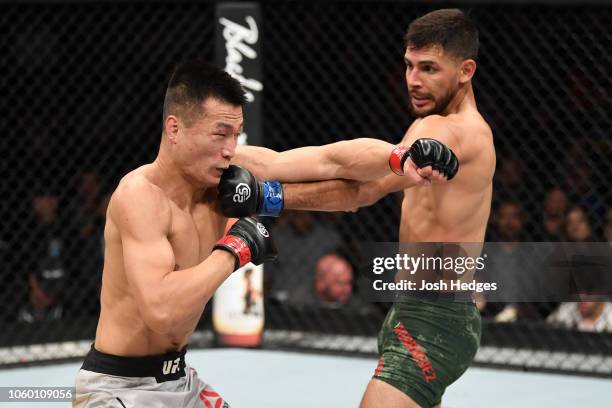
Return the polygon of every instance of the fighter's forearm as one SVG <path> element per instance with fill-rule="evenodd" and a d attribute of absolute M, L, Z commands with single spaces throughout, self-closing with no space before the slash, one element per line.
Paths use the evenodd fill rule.
<path fill-rule="evenodd" d="M 343 141 L 321 146 L 310 146 L 279 152 L 256 146 L 239 146 L 231 162 L 246 168 L 261 180 L 278 180 L 282 182 L 301 182 L 340 179 L 345 179 L 365 181 L 382 177 L 390 173 L 388 164 L 389 156 L 394 146 L 381 140 L 375 139 L 362 138 L 347 141 Z"/>
<path fill-rule="evenodd" d="M 284 207 L 287 209 L 321 211 L 348 211 L 373 204 L 379 198 L 377 192 L 372 188 L 371 183 L 346 180 L 328 180 L 328 181 L 305 183 L 289 183 L 283 185 L 285 202 Z"/>
<path fill-rule="evenodd" d="M 337 170 L 333 178 L 363 181 L 375 180 L 390 174 L 389 161 L 389 157 L 395 146 L 391 144 L 381 140 L 369 138 L 361 138 L 332 144 L 323 147 L 327 148 L 326 154 L 330 162 L 335 163 Z"/>
<path fill-rule="evenodd" d="M 233 271 L 235 259 L 229 252 L 216 250 L 201 263 L 193 267 L 174 271 L 165 275 L 159 285 L 159 306 L 162 311 L 162 323 L 160 332 L 173 333 L 182 333 L 193 329 L 200 317 L 205 306 L 216 290 Z"/>

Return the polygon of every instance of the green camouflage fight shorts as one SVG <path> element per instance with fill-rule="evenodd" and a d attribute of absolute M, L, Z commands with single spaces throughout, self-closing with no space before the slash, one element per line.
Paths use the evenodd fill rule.
<path fill-rule="evenodd" d="M 406 394 L 422 407 L 432 407 L 440 403 L 445 389 L 462 375 L 471 363 L 480 343 L 481 329 L 481 319 L 478 310 L 472 302 L 428 301 L 409 301 L 411 302 L 395 303 L 389 311 L 378 336 L 379 361 L 373 377 L 389 384 Z"/>

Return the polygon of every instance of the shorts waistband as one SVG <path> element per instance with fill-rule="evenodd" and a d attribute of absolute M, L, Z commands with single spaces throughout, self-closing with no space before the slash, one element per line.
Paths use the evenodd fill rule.
<path fill-rule="evenodd" d="M 118 356 L 104 353 L 97 350 L 92 345 L 90 350 L 86 356 L 81 369 L 103 374 L 126 377 L 155 377 L 158 383 L 167 381 L 176 380 L 185 376 L 185 369 L 186 365 L 185 361 L 186 347 L 179 351 L 171 352 L 160 355 L 155 355 L 140 357 L 132 357 Z"/>

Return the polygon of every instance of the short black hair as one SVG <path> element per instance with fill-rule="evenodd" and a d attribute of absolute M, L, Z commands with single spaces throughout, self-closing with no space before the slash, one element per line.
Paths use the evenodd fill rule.
<path fill-rule="evenodd" d="M 444 51 L 462 59 L 471 59 L 476 60 L 478 55 L 479 41 L 478 31 L 476 25 L 465 13 L 458 9 L 441 9 L 429 13 L 412 21 L 409 26 L 405 36 L 405 43 L 408 48 L 416 49 L 420 49 L 432 46 L 441 46 Z"/>
<path fill-rule="evenodd" d="M 169 115 L 175 115 L 189 123 L 193 116 L 207 99 L 212 97 L 235 106 L 244 107 L 247 102 L 245 92 L 239 81 L 220 68 L 202 60 L 193 60 L 183 62 L 177 65 L 169 81 L 165 96 L 163 110 L 163 120 Z"/>

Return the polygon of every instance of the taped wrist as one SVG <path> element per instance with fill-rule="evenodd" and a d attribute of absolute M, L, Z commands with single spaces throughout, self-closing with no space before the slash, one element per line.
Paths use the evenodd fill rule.
<path fill-rule="evenodd" d="M 245 265 L 251 261 L 252 254 L 250 249 L 244 240 L 238 237 L 231 235 L 227 235 L 215 243 L 213 250 L 218 249 L 224 250 L 230 252 L 235 258 L 234 271 Z"/>
<path fill-rule="evenodd" d="M 391 170 L 396 174 L 401 176 L 405 174 L 403 168 L 404 164 L 410 155 L 409 152 L 409 147 L 398 145 L 392 150 L 389 160 L 389 165 Z"/>

